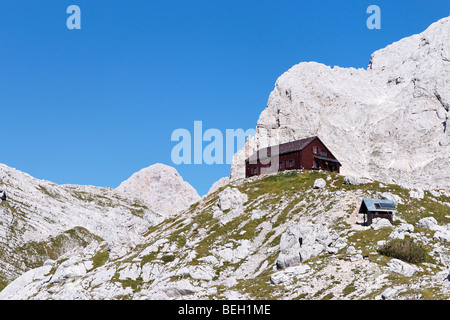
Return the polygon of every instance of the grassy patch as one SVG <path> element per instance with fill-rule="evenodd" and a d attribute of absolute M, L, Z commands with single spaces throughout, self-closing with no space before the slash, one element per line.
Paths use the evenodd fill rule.
<path fill-rule="evenodd" d="M 399 259 L 409 263 L 413 263 L 417 264 L 425 261 L 427 253 L 424 247 L 420 244 L 418 244 L 411 240 L 392 239 L 380 248 L 378 250 L 379 253 L 386 256 Z"/>
<path fill-rule="evenodd" d="M 377 230 L 371 229 L 371 228 L 364 230 L 354 232 L 351 236 L 348 237 L 349 245 L 353 245 L 357 250 L 362 250 L 362 255 L 368 255 L 375 250 L 378 241 L 389 239 L 389 235 L 392 231 L 392 227 L 384 227 L 386 228 L 381 228 Z"/>
<path fill-rule="evenodd" d="M 41 266 L 45 260 L 50 259 L 55 260 L 69 249 L 79 246 L 81 247 L 85 247 L 94 240 L 102 243 L 103 239 L 91 233 L 86 229 L 82 227 L 76 227 L 66 231 L 54 237 L 49 237 L 47 241 L 36 242 L 34 241 L 29 242 L 18 248 L 17 255 L 21 257 L 21 261 L 29 268 L 36 268 Z"/>
<path fill-rule="evenodd" d="M 175 256 L 173 255 L 165 255 L 161 257 L 161 259 L 164 263 L 168 263 L 173 261 L 175 260 Z"/>
<path fill-rule="evenodd" d="M 106 251 L 99 252 L 93 256 L 93 265 L 94 269 L 99 267 L 105 264 L 109 259 L 109 253 L 106 249 Z"/>
<path fill-rule="evenodd" d="M 356 291 L 356 288 L 354 284 L 355 283 L 351 283 L 343 289 L 343 293 L 342 291 L 344 297 L 345 297 Z"/>

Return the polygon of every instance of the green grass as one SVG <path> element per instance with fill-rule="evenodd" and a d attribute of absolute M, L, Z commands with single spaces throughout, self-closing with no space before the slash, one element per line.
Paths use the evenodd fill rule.
<path fill-rule="evenodd" d="M 109 252 L 107 251 L 101 251 L 103 252 L 99 252 L 94 255 L 92 261 L 93 259 L 93 267 L 94 269 L 104 265 L 109 259 Z"/>
<path fill-rule="evenodd" d="M 162 256 L 161 260 L 166 264 L 175 260 L 175 255 L 166 255 Z"/>
<path fill-rule="evenodd" d="M 77 246 L 85 247 L 94 240 L 102 243 L 103 239 L 91 233 L 86 229 L 82 227 L 76 227 L 66 231 L 54 237 L 50 237 L 45 241 L 38 242 L 34 241 L 29 242 L 18 248 L 16 257 L 29 268 L 36 268 L 41 266 L 45 260 L 50 259 L 56 260 L 60 256 L 65 253 L 66 250 Z"/>
<path fill-rule="evenodd" d="M 409 263 L 413 263 L 415 264 L 425 262 L 427 254 L 426 249 L 420 244 L 416 243 L 411 239 L 406 240 L 396 239 L 392 239 L 380 248 L 378 250 L 379 253 L 386 256 L 399 259 Z"/>

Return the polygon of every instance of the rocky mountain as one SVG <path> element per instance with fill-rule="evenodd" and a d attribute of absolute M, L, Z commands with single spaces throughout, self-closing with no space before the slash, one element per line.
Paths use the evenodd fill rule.
<path fill-rule="evenodd" d="M 258 122 L 256 134 L 234 158 L 230 177 L 219 180 L 202 199 L 174 168 L 158 164 L 135 173 L 115 190 L 90 186 L 60 185 L 38 179 L 0 164 L 0 299 L 389 299 L 450 299 L 450 209 L 448 116 L 449 112 L 449 18 L 437 22 L 421 34 L 404 39 L 373 54 L 368 69 L 332 68 L 316 63 L 300 63 L 280 77 Z M 243 178 L 243 160 L 257 148 L 317 134 L 344 165 L 341 174 L 318 171 L 293 171 Z M 362 199 L 378 197 L 394 201 L 398 210 L 391 224 L 387 219 L 374 219 L 372 226 L 366 226 L 359 210 Z"/>
<path fill-rule="evenodd" d="M 342 173 L 365 177 L 411 187 L 432 188 L 450 188 L 450 120 L 450 18 L 445 18 L 433 24 L 422 33 L 401 40 L 374 53 L 367 69 L 331 67 L 313 62 L 303 62 L 294 66 L 278 78 L 265 109 L 261 114 L 257 123 L 255 137 L 249 140 L 244 149 L 235 154 L 231 171 L 231 180 L 245 177 L 244 160 L 259 148 L 318 135 L 342 164 Z"/>
<path fill-rule="evenodd" d="M 121 257 L 113 256 L 107 251 L 107 242 L 95 238 L 85 247 L 77 247 L 56 259 L 46 260 L 42 265 L 23 274 L 0 292 L 0 299 L 450 299 L 450 192 L 443 190 L 424 191 L 419 189 L 406 189 L 396 185 L 358 179 L 325 172 L 292 171 L 235 181 L 220 187 L 180 214 L 148 227 L 141 242 Z M 398 210 L 392 226 L 387 220 L 377 220 L 369 227 L 363 225 L 363 217 L 358 211 L 362 198 L 373 198 L 377 195 L 395 200 Z M 393 239 L 410 239 L 425 249 L 425 259 L 419 263 L 410 263 L 380 253 L 380 248 Z"/>
<path fill-rule="evenodd" d="M 187 208 L 192 204 L 201 199 L 197 192 L 188 182 L 184 181 L 175 168 L 162 164 L 158 163 L 134 173 L 130 178 L 120 184 L 116 190 L 124 194 L 137 197 L 143 200 L 152 211 L 165 215 L 173 215 Z"/>
<path fill-rule="evenodd" d="M 118 257 L 124 254 L 141 242 L 148 227 L 160 222 L 165 218 L 160 214 L 149 209 L 145 203 L 135 197 L 126 196 L 112 189 L 89 186 L 65 185 L 58 185 L 48 181 L 36 179 L 27 174 L 0 163 L 0 190 L 4 191 L 4 200 L 0 200 L 0 289 L 17 277 L 31 268 L 41 266 L 46 259 L 55 259 L 74 248 L 84 247 L 93 241 L 106 241 L 106 247 L 111 257 Z"/>

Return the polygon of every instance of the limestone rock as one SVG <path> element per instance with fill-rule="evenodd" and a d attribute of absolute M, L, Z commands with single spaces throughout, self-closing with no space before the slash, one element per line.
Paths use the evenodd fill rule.
<path fill-rule="evenodd" d="M 416 225 L 417 227 L 430 229 L 431 230 L 435 230 L 439 229 L 439 226 L 435 218 L 433 217 L 426 217 L 421 219 L 416 223 Z"/>
<path fill-rule="evenodd" d="M 325 187 L 326 185 L 326 181 L 324 179 L 320 178 L 318 179 L 316 179 L 313 186 L 314 189 L 321 189 Z"/>
<path fill-rule="evenodd" d="M 384 227 L 392 227 L 392 225 L 389 220 L 382 218 L 376 218 L 372 220 L 371 228 L 375 230 L 377 230 Z"/>
<path fill-rule="evenodd" d="M 344 177 L 344 184 L 353 185 L 357 185 L 367 183 L 367 180 L 360 177 L 355 176 L 351 175 L 348 175 Z"/>
<path fill-rule="evenodd" d="M 389 200 L 393 201 L 395 205 L 401 204 L 405 204 L 404 203 L 401 197 L 392 193 L 388 192 L 383 192 L 379 194 L 381 199 Z"/>
<path fill-rule="evenodd" d="M 425 189 L 448 189 L 450 185 L 450 119 L 449 115 L 450 97 L 450 18 L 445 18 L 433 24 L 422 33 L 405 38 L 377 51 L 372 55 L 367 69 L 331 67 L 315 62 L 303 62 L 294 66 L 279 77 L 268 99 L 267 107 L 261 113 L 256 125 L 255 136 L 247 140 L 245 147 L 234 155 L 231 171 L 231 180 L 245 177 L 245 159 L 258 149 L 272 145 L 296 140 L 312 136 L 318 136 L 342 164 L 341 174 L 364 177 L 384 182 Z"/>
<path fill-rule="evenodd" d="M 404 239 L 405 237 L 405 235 L 411 235 L 414 231 L 414 226 L 410 224 L 404 223 L 401 224 L 401 225 L 395 228 L 393 232 L 389 235 L 390 238 L 397 239 Z"/>
<path fill-rule="evenodd" d="M 444 242 L 450 242 L 450 230 L 448 230 L 443 228 L 441 229 L 436 231 L 433 237 L 433 239 L 438 240 Z"/>
<path fill-rule="evenodd" d="M 227 187 L 226 189 L 219 194 L 218 205 L 218 206 L 222 211 L 229 210 L 237 208 L 241 206 L 246 202 L 248 198 L 246 194 L 240 192 L 237 188 L 233 188 Z"/>
<path fill-rule="evenodd" d="M 230 178 L 228 177 L 223 177 L 214 183 L 209 190 L 207 194 L 207 195 L 211 194 L 216 191 L 222 187 L 223 187 L 229 184 L 230 182 Z"/>
<path fill-rule="evenodd" d="M 390 271 L 394 272 L 410 277 L 415 273 L 420 270 L 417 266 L 409 264 L 398 259 L 391 259 L 388 263 L 387 265 Z"/>
<path fill-rule="evenodd" d="M 162 214 L 166 216 L 176 214 L 183 210 L 187 209 L 191 205 L 201 199 L 197 192 L 188 182 L 184 181 L 175 168 L 162 164 L 158 163 L 134 173 L 130 178 L 120 184 L 117 190 L 125 194 L 142 199 L 152 211 Z"/>
<path fill-rule="evenodd" d="M 283 233 L 280 239 L 280 253 L 276 263 L 278 269 L 282 269 L 304 261 L 314 257 L 326 251 L 329 246 L 333 241 L 327 227 L 322 225 L 315 225 L 308 223 L 299 223 L 291 224 L 287 229 L 285 233 Z"/>
<path fill-rule="evenodd" d="M 410 190 L 409 194 L 411 198 L 419 199 L 423 199 L 424 195 L 424 191 L 420 188 L 412 188 L 414 189 Z"/>

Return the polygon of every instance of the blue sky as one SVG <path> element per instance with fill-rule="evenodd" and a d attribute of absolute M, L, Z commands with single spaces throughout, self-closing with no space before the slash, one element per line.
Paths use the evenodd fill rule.
<path fill-rule="evenodd" d="M 60 184 L 77 184 L 116 187 L 134 172 L 158 162 L 173 166 L 202 195 L 206 193 L 213 182 L 229 174 L 230 165 L 173 165 L 170 152 L 177 142 L 171 142 L 171 134 L 177 127 L 193 131 L 194 121 L 203 121 L 203 129 L 216 128 L 225 133 L 226 129 L 254 129 L 277 78 L 295 64 L 305 61 L 315 61 L 332 66 L 366 68 L 373 52 L 403 38 L 423 31 L 433 22 L 450 15 L 450 0 L 419 1 L 307 0 L 256 1 L 250 0 L 192 0 L 186 1 L 150 0 L 48 0 L 44 1 L 2 0 L 0 4 L 0 162 L 40 178 Z M 370 30 L 366 27 L 367 7 L 373 4 L 381 8 L 381 30 Z M 81 10 L 81 30 L 68 30 L 66 8 L 77 4 Z"/>

